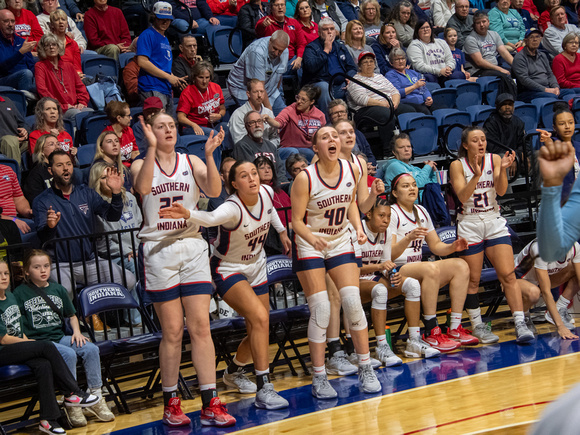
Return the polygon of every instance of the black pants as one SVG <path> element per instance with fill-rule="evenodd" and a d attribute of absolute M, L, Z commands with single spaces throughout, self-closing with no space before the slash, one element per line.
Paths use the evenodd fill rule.
<path fill-rule="evenodd" d="M 29 341 L 3 346 L 0 350 L 0 365 L 24 364 L 29 366 L 33 372 L 38 385 L 40 408 L 40 419 L 45 420 L 55 420 L 60 417 L 61 413 L 55 397 L 55 383 L 64 395 L 81 392 L 78 385 L 58 351 L 52 342 L 46 341 Z"/>
<path fill-rule="evenodd" d="M 379 146 L 372 149 L 373 153 L 377 159 L 386 158 L 392 155 L 391 145 L 391 141 L 393 137 L 393 131 L 395 127 L 395 117 L 388 123 L 386 123 L 390 115 L 390 109 L 382 106 L 367 106 L 358 110 L 354 116 L 354 120 L 357 126 L 362 125 L 377 125 L 381 139 Z M 405 103 L 400 103 L 395 112 L 398 115 L 406 113 L 419 111 L 414 107 Z"/>

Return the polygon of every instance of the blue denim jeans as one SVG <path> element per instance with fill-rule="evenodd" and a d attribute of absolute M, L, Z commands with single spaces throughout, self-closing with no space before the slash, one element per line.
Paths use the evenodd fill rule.
<path fill-rule="evenodd" d="M 95 344 L 88 342 L 79 348 L 76 344 L 71 344 L 71 336 L 64 336 L 57 344 L 55 341 L 55 345 L 75 379 L 77 378 L 77 358 L 79 355 L 82 361 L 86 376 L 88 388 L 95 389 L 102 387 L 101 368 L 99 349 Z"/>
<path fill-rule="evenodd" d="M 27 69 L 23 69 L 8 75 L 4 77 L 0 78 L 0 86 L 9 86 L 21 90 L 25 90 L 31 92 L 36 92 L 36 88 L 34 82 L 34 73 Z"/>

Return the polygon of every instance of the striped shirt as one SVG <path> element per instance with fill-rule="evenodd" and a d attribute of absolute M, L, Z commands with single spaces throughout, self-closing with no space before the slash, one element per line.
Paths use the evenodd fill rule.
<path fill-rule="evenodd" d="M 354 110 L 358 110 L 368 105 L 369 98 L 381 100 L 384 98 L 377 94 L 351 81 L 347 87 L 347 97 L 350 107 Z M 399 93 L 393 84 L 386 79 L 382 74 L 374 74 L 373 77 L 366 77 L 360 74 L 356 74 L 354 78 L 366 84 L 371 88 L 383 92 L 392 98 L 393 95 L 399 95 Z"/>
<path fill-rule="evenodd" d="M 16 217 L 17 213 L 14 198 L 23 196 L 23 194 L 16 175 L 14 171 L 9 167 L 5 165 L 0 165 L 0 206 L 2 209 L 2 214 Z"/>

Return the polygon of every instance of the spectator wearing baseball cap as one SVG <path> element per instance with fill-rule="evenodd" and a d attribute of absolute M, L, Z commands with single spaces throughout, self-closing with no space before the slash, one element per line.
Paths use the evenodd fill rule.
<path fill-rule="evenodd" d="M 127 22 L 123 13 L 120 9 L 108 5 L 106 0 L 94 0 L 94 6 L 87 11 L 84 17 L 84 30 L 87 37 L 89 49 L 94 50 L 98 53 L 118 60 L 121 53 L 129 52 L 132 42 Z"/>
<path fill-rule="evenodd" d="M 177 87 L 183 89 L 187 86 L 187 81 L 172 74 L 172 48 L 165 34 L 173 18 L 171 5 L 166 2 L 156 2 L 153 8 L 152 26 L 141 33 L 137 43 L 137 62 L 140 68 L 138 80 L 138 89 L 140 97 L 143 102 L 150 97 L 156 96 L 161 100 L 167 113 L 174 116 L 174 108 L 172 96 L 172 87 Z"/>
<path fill-rule="evenodd" d="M 560 89 L 558 83 L 551 69 L 550 62 L 546 54 L 538 49 L 542 39 L 542 33 L 537 29 L 529 29 L 525 35 L 525 47 L 514 56 L 514 60 L 512 64 L 512 72 L 517 81 L 518 89 L 518 100 L 529 102 L 536 98 L 560 96 Z"/>

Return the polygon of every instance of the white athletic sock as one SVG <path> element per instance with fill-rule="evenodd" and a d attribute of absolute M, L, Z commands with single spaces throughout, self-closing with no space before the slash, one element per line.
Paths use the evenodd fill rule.
<path fill-rule="evenodd" d="M 370 365 L 370 353 L 365 353 L 367 354 L 357 354 L 359 367 L 361 365 Z"/>
<path fill-rule="evenodd" d="M 437 315 L 425 315 L 423 316 L 425 320 L 430 320 L 437 317 L 435 316 Z"/>
<path fill-rule="evenodd" d="M 314 374 L 320 375 L 321 374 L 326 374 L 325 365 L 323 365 L 319 367 L 313 366 L 312 367 Z"/>
<path fill-rule="evenodd" d="M 268 374 L 270 373 L 269 368 L 265 370 L 255 370 L 255 374 L 256 376 L 260 376 L 263 375 Z"/>
<path fill-rule="evenodd" d="M 378 335 L 380 336 L 376 336 L 377 342 L 377 346 L 388 343 L 387 342 L 386 339 L 386 335 Z"/>
<path fill-rule="evenodd" d="M 462 314 L 460 313 L 454 313 L 452 312 L 450 316 L 450 329 L 453 330 L 457 329 L 458 327 L 461 323 Z"/>
<path fill-rule="evenodd" d="M 215 390 L 216 388 L 216 383 L 211 383 L 213 384 L 204 384 L 200 385 L 200 391 L 203 391 L 213 389 Z"/>
<path fill-rule="evenodd" d="M 411 339 L 420 339 L 420 327 L 408 327 L 409 337 Z"/>
<path fill-rule="evenodd" d="M 570 303 L 570 301 L 562 296 L 561 294 L 556 304 L 558 310 L 562 309 L 563 308 L 567 308 Z"/>
<path fill-rule="evenodd" d="M 247 365 L 247 363 L 241 362 L 237 359 L 237 353 L 233 358 L 233 362 L 238 366 L 243 367 Z"/>
<path fill-rule="evenodd" d="M 481 316 L 481 310 L 479 307 L 476 309 L 468 309 L 466 310 L 470 319 L 473 328 L 482 323 L 483 323 Z"/>
<path fill-rule="evenodd" d="M 516 323 L 520 321 L 525 321 L 524 312 L 522 311 L 514 311 L 513 314 L 514 322 Z"/>

